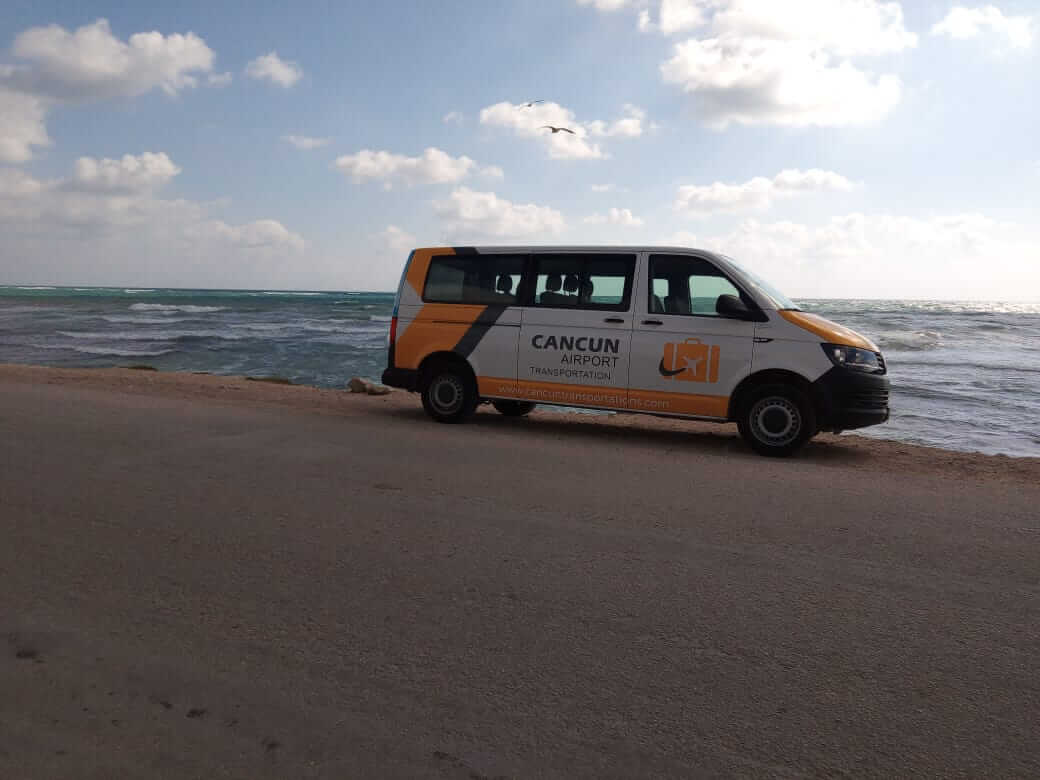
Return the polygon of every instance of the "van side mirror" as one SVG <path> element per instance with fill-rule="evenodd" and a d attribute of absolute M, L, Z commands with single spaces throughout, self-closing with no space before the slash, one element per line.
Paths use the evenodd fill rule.
<path fill-rule="evenodd" d="M 716 313 L 722 316 L 727 317 L 746 320 L 753 320 L 758 318 L 739 297 L 733 295 L 725 294 L 718 297 L 716 303 Z"/>

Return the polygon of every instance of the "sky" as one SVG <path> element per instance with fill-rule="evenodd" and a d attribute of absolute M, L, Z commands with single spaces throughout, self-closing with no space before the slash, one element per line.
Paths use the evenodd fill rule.
<path fill-rule="evenodd" d="M 392 290 L 411 247 L 437 245 L 678 245 L 719 250 L 796 297 L 1040 300 L 1040 0 L 1001 0 L 1000 5 L 854 0 L 457 0 L 368 3 L 61 2 L 8 0 L 0 8 L 0 284 L 157 286 L 250 289 Z"/>

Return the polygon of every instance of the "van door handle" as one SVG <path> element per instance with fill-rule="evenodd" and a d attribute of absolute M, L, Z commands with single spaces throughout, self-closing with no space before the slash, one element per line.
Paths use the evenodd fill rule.
<path fill-rule="evenodd" d="M 604 321 L 608 323 L 622 324 L 626 321 L 622 318 L 618 317 L 607 317 Z"/>
<path fill-rule="evenodd" d="M 657 326 L 664 325 L 662 321 L 654 319 L 647 319 L 642 321 L 642 324 L 647 325 L 652 325 Z"/>

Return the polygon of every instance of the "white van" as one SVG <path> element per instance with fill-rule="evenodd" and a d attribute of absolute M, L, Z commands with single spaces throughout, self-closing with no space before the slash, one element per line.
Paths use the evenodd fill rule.
<path fill-rule="evenodd" d="M 390 329 L 388 364 L 382 378 L 385 384 L 418 392 L 429 415 L 441 422 L 461 422 L 484 400 L 506 415 L 524 415 L 540 403 L 738 423 L 742 436 L 759 454 L 788 456 L 821 430 L 839 431 L 887 421 L 889 388 L 883 356 L 871 341 L 849 329 L 799 309 L 780 292 L 722 255 L 699 250 L 661 247 L 444 247 L 415 249 L 408 258 L 398 290 Z"/>

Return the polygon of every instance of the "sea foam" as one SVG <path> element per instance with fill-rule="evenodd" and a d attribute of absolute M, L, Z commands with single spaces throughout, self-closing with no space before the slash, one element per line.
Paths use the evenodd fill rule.
<path fill-rule="evenodd" d="M 225 310 L 227 307 L 193 305 L 187 304 L 179 305 L 152 303 L 134 303 L 129 306 L 129 309 L 135 311 L 143 311 L 166 312 L 174 313 L 178 312 L 185 313 L 211 313 Z"/>

